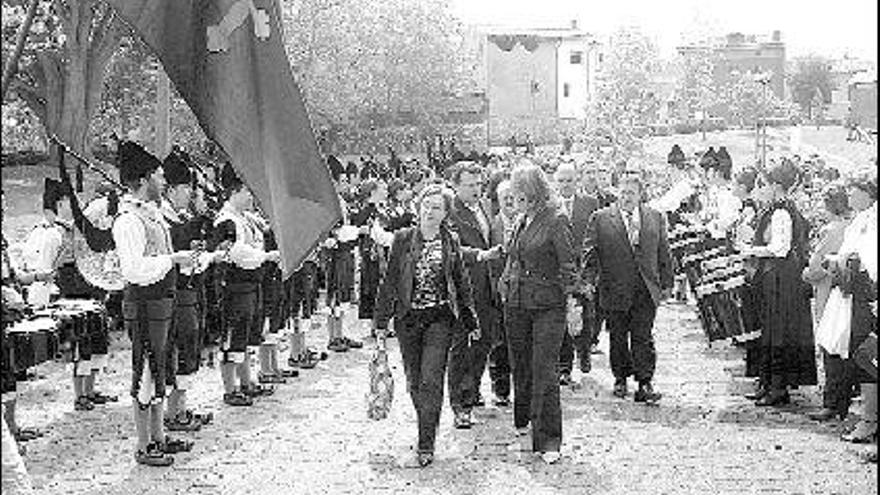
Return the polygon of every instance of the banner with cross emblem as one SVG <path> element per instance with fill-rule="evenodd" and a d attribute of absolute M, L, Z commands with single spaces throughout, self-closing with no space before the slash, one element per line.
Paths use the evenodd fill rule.
<path fill-rule="evenodd" d="M 107 0 L 120 16 L 156 54 L 181 97 L 187 102 L 207 136 L 223 148 L 239 175 L 252 191 L 265 214 L 270 218 L 282 255 L 282 268 L 285 278 L 294 271 L 305 257 L 342 217 L 341 208 L 327 167 L 320 154 L 299 87 L 295 81 L 284 49 L 280 7 L 277 0 Z"/>

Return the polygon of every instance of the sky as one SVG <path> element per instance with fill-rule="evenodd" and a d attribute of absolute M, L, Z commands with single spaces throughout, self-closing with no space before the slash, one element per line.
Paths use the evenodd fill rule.
<path fill-rule="evenodd" d="M 580 28 L 597 34 L 608 33 L 621 25 L 638 25 L 656 40 L 663 55 L 673 55 L 684 31 L 690 30 L 695 26 L 715 26 L 722 35 L 728 32 L 769 35 L 773 30 L 781 30 L 789 58 L 813 54 L 836 57 L 846 54 L 877 62 L 877 0 L 562 0 L 451 0 L 455 12 L 467 23 L 540 26 L 565 26 L 573 19 L 577 19 Z"/>

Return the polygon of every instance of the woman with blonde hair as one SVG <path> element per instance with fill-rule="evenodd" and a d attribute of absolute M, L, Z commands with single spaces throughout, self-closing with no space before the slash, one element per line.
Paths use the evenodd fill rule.
<path fill-rule="evenodd" d="M 380 286 L 375 309 L 377 336 L 382 339 L 386 338 L 389 319 L 393 317 L 410 395 L 417 414 L 418 429 L 417 464 L 423 468 L 433 462 L 435 440 L 443 399 L 444 378 L 450 346 L 457 334 L 478 331 L 478 324 L 474 313 L 470 282 L 462 263 L 462 249 L 456 234 L 447 227 L 444 221 L 452 206 L 452 192 L 437 183 L 425 187 L 416 200 L 417 214 L 417 226 L 400 229 L 394 235 L 387 270 Z"/>
<path fill-rule="evenodd" d="M 557 364 L 566 325 L 567 306 L 575 304 L 572 296 L 576 290 L 575 249 L 568 220 L 565 214 L 556 207 L 547 179 L 540 167 L 530 164 L 520 164 L 513 171 L 510 179 L 519 217 L 512 237 L 506 245 L 507 262 L 499 284 L 499 291 L 503 302 L 514 387 L 514 422 L 518 435 L 525 436 L 531 423 L 532 451 L 540 453 L 545 462 L 554 463 L 559 460 L 562 437 L 562 425 Z"/>

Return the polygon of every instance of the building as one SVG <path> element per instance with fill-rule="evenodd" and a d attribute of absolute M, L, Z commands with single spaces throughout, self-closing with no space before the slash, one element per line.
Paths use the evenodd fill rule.
<path fill-rule="evenodd" d="M 848 83 L 849 115 L 851 121 L 861 127 L 877 131 L 877 81 L 876 74 L 872 75 L 868 73 L 860 73 L 852 78 Z"/>
<path fill-rule="evenodd" d="M 740 33 L 731 33 L 712 42 L 681 46 L 676 49 L 681 57 L 710 55 L 714 62 L 713 81 L 716 87 L 722 87 L 747 74 L 769 76 L 767 80 L 767 89 L 780 99 L 786 98 L 786 56 L 785 45 L 782 40 L 780 31 L 773 31 L 769 38 L 763 38 L 757 35 L 747 35 Z M 709 109 L 710 116 L 728 118 L 726 105 L 718 105 Z M 678 109 L 691 117 L 694 109 L 683 109 Z"/>
<path fill-rule="evenodd" d="M 770 74 L 768 87 L 779 100 L 785 98 L 786 92 L 785 87 L 786 63 L 785 44 L 781 41 L 781 31 L 774 31 L 769 40 L 761 40 L 756 36 L 747 36 L 740 33 L 732 33 L 727 35 L 725 44 L 715 49 L 720 56 L 715 71 L 716 81 L 722 83 L 728 82 L 737 74 Z"/>
<path fill-rule="evenodd" d="M 586 119 L 587 108 L 595 94 L 596 77 L 599 61 L 598 44 L 590 34 L 578 29 L 575 21 L 564 28 L 521 28 L 490 26 L 473 26 L 471 33 L 477 40 L 476 44 L 482 68 L 474 72 L 482 79 L 476 83 L 484 88 L 487 105 L 487 138 L 490 146 L 506 145 L 513 139 L 520 143 L 530 141 L 536 144 L 558 142 L 567 125 Z"/>

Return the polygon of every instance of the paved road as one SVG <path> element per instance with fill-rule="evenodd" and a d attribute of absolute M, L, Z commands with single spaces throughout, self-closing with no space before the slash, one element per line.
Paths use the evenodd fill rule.
<path fill-rule="evenodd" d="M 203 369 L 190 403 L 215 412 L 215 423 L 190 436 L 197 442 L 193 452 L 178 455 L 172 468 L 153 468 L 136 465 L 132 457 L 134 434 L 129 403 L 119 402 L 87 412 L 73 412 L 68 373 L 57 363 L 38 369 L 45 377 L 25 384 L 20 410 L 21 424 L 47 429 L 47 436 L 29 443 L 25 461 L 38 494 L 324 494 L 398 493 L 417 494 L 635 494 L 874 494 L 877 489 L 877 467 L 860 464 L 854 448 L 836 439 L 843 426 L 822 426 L 804 418 L 804 408 L 817 403 L 815 387 L 796 395 L 794 404 L 784 409 L 759 410 L 739 396 L 751 387 L 751 381 L 742 377 L 743 365 L 740 351 L 723 343 L 707 346 L 690 307 L 673 305 L 660 309 L 655 333 L 659 352 L 656 388 L 665 394 L 661 407 L 650 407 L 612 398 L 607 354 L 597 357 L 593 373 L 585 377 L 574 375 L 581 387 L 564 390 L 564 459 L 559 465 L 547 466 L 533 456 L 508 449 L 513 435 L 511 412 L 488 407 L 477 412 L 478 425 L 470 431 L 455 431 L 448 406 L 443 412 L 436 464 L 425 470 L 403 467 L 416 436 L 412 405 L 404 394 L 404 377 L 395 343 L 391 353 L 397 389 L 391 417 L 376 423 L 365 418 L 368 351 L 364 350 L 338 354 L 251 408 L 227 408 L 219 403 L 219 370 Z M 124 397 L 127 384 L 128 343 L 122 339 L 114 343 L 110 374 L 101 378 L 101 389 Z M 308 334 L 310 345 L 318 348 L 327 336 L 318 331 Z"/>

